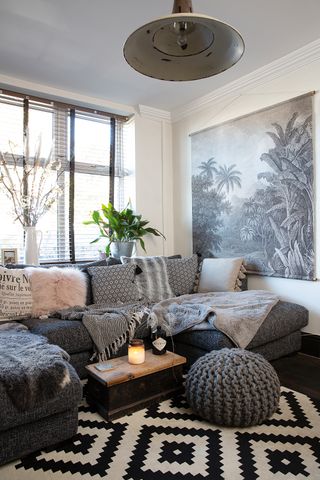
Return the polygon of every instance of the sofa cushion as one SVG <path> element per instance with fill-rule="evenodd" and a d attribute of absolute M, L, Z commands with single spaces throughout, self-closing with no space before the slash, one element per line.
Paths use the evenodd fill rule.
<path fill-rule="evenodd" d="M 33 268 L 27 267 L 25 270 L 29 276 L 31 281 L 32 301 L 32 316 L 37 317 L 48 314 L 54 311 L 77 306 L 85 306 L 86 292 L 87 287 L 85 274 L 77 269 L 72 267 L 68 268 L 60 268 L 56 267 L 46 268 Z"/>
<path fill-rule="evenodd" d="M 174 296 L 174 294 L 170 285 L 168 275 L 165 256 L 146 256 L 128 257 L 122 256 L 121 261 L 125 264 L 132 264 L 138 266 L 136 274 L 135 283 L 139 292 L 139 298 L 148 303 L 158 302 Z"/>
<path fill-rule="evenodd" d="M 231 291 L 235 291 L 240 290 L 241 282 L 240 278 L 245 276 L 241 271 L 243 260 L 242 258 L 205 258 L 202 263 L 199 281 L 198 292 L 203 293 L 208 292 Z"/>
<path fill-rule="evenodd" d="M 45 417 L 77 407 L 82 397 L 82 389 L 80 380 L 73 367 L 66 362 L 70 377 L 70 382 L 64 387 L 60 393 L 51 400 L 44 402 L 40 402 L 35 408 L 19 413 L 7 394 L 4 384 L 0 382 L 0 402 L 1 406 L 0 413 L 0 432 L 26 423 L 33 422 Z"/>
<path fill-rule="evenodd" d="M 93 297 L 92 288 L 91 277 L 89 274 L 88 269 L 89 267 L 100 266 L 109 266 L 121 264 L 121 260 L 113 257 L 110 257 L 106 258 L 106 259 L 88 263 L 84 265 L 79 267 L 84 274 L 86 275 L 87 287 L 86 305 L 89 305 L 93 304 Z"/>
<path fill-rule="evenodd" d="M 195 285 L 198 269 L 198 259 L 197 255 L 193 255 L 189 257 L 179 258 L 174 259 L 172 258 L 166 258 L 166 262 L 167 268 L 168 273 L 169 283 L 173 291 L 176 296 L 193 293 Z"/>
<path fill-rule="evenodd" d="M 302 306 L 287 302 L 279 301 L 272 309 L 261 326 L 253 339 L 250 343 L 247 348 L 251 349 L 283 337 L 302 328 L 308 324 L 308 311 Z M 199 348 L 209 352 L 214 349 L 228 347 L 233 343 L 221 332 L 214 330 L 189 330 L 179 334 L 174 337 L 174 341 Z"/>
<path fill-rule="evenodd" d="M 91 278 L 94 303 L 102 305 L 112 305 L 120 303 L 126 304 L 138 301 L 139 297 L 139 293 L 134 282 L 136 266 L 133 263 L 128 265 L 116 265 L 105 267 L 101 266 L 89 267 L 88 271 L 92 278 Z"/>
<path fill-rule="evenodd" d="M 3 321 L 7 322 L 12 320 L 16 320 L 30 317 L 32 310 L 32 300 L 31 285 L 29 277 L 23 269 L 13 269 L 9 270 L 6 268 L 0 266 L 0 323 Z"/>
<path fill-rule="evenodd" d="M 46 337 L 51 344 L 55 344 L 59 346 L 70 354 L 80 352 L 91 350 L 93 346 L 91 338 L 87 330 L 84 326 L 81 321 L 75 320 L 65 320 L 54 318 L 50 318 L 42 320 L 32 318 L 23 321 L 22 323 L 28 327 L 31 333 L 42 335 Z"/>

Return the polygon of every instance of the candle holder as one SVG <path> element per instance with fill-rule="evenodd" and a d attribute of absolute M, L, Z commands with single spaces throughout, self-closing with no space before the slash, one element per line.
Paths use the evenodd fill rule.
<path fill-rule="evenodd" d="M 145 348 L 143 340 L 139 339 L 131 339 L 133 340 L 129 343 L 128 350 L 128 362 L 131 364 L 140 364 L 144 363 L 145 359 Z"/>

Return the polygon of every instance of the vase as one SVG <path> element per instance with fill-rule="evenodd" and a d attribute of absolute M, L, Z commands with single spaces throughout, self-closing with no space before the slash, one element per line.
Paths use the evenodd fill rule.
<path fill-rule="evenodd" d="M 132 257 L 133 249 L 135 245 L 135 241 L 113 241 L 110 246 L 110 250 L 111 256 L 115 258 L 119 258 L 122 256 Z"/>
<path fill-rule="evenodd" d="M 40 249 L 42 238 L 42 233 L 39 229 L 38 231 L 35 226 L 24 227 L 25 233 L 25 264 L 30 265 L 39 265 L 39 261 Z"/>

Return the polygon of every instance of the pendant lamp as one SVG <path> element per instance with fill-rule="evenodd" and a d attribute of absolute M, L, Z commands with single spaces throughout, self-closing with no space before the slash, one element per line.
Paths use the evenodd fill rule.
<path fill-rule="evenodd" d="M 193 13 L 192 0 L 174 0 L 173 10 L 171 15 L 159 18 L 139 28 L 130 35 L 126 41 L 123 50 L 125 59 L 132 68 L 144 75 L 158 79 L 173 81 L 189 81 L 209 77 L 223 72 L 239 61 L 244 51 L 244 42 L 239 32 L 229 25 L 219 20 L 205 15 Z"/>

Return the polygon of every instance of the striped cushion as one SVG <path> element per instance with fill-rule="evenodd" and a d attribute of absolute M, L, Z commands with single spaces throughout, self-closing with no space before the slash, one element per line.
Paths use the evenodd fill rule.
<path fill-rule="evenodd" d="M 142 272 L 136 274 L 135 282 L 141 297 L 146 302 L 158 302 L 174 296 L 174 294 L 169 283 L 165 258 L 160 256 L 154 256 L 150 257 L 121 257 L 121 261 L 126 264 L 129 263 L 137 265 Z"/>

